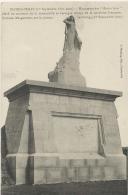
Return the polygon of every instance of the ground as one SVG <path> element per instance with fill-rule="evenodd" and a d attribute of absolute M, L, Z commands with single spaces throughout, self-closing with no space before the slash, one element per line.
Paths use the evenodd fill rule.
<path fill-rule="evenodd" d="M 1 195 L 127 195 L 127 181 L 101 181 L 97 182 L 93 182 L 79 183 L 61 184 L 56 184 L 38 185 L 20 185 L 16 186 L 12 185 L 8 186 L 6 185 L 2 186 L 2 191 Z"/>

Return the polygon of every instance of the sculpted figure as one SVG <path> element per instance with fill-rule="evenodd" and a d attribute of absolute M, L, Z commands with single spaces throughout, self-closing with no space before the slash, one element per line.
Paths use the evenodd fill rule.
<path fill-rule="evenodd" d="M 85 80 L 83 76 L 81 74 L 79 68 L 79 56 L 81 48 L 82 43 L 78 35 L 76 28 L 75 19 L 73 16 L 69 16 L 63 21 L 65 24 L 65 38 L 63 50 L 63 56 L 61 57 L 54 70 L 49 73 L 48 76 L 50 82 L 57 82 L 63 84 L 81 86 L 85 86 Z"/>
<path fill-rule="evenodd" d="M 71 16 L 67 18 L 63 21 L 66 25 L 65 28 L 65 40 L 64 47 L 63 51 L 65 52 L 67 50 L 77 49 L 81 49 L 82 42 L 81 41 L 79 37 L 78 36 L 78 35 L 75 24 L 75 20 L 73 16 Z"/>

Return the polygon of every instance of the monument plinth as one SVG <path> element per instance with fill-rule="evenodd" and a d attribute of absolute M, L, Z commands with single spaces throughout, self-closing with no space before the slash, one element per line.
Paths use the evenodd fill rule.
<path fill-rule="evenodd" d="M 10 103 L 6 123 L 5 125 L 7 141 L 7 149 L 8 153 L 6 157 L 7 158 L 9 171 L 11 176 L 17 184 L 23 184 L 28 183 L 35 184 L 71 182 L 82 182 L 96 180 L 108 180 L 125 179 L 126 175 L 125 167 L 126 165 L 126 159 L 122 152 L 119 131 L 117 121 L 117 114 L 114 101 L 117 97 L 121 96 L 121 92 L 89 88 L 76 87 L 44 82 L 32 81 L 26 80 L 5 93 L 5 96 L 9 98 Z"/>
<path fill-rule="evenodd" d="M 27 80 L 14 87 L 5 93 L 5 95 L 9 100 L 9 108 L 5 125 L 6 137 L 7 153 L 6 157 L 8 170 L 9 174 L 16 184 L 43 184 L 56 183 L 81 182 L 103 180 L 111 180 L 126 179 L 126 158 L 123 154 L 121 144 L 117 119 L 117 112 L 114 104 L 115 98 L 122 96 L 121 92 L 90 88 L 86 86 L 85 80 L 79 70 L 79 55 L 81 47 L 81 43 L 76 30 L 74 17 L 70 16 L 64 21 L 66 25 L 65 40 L 63 55 L 59 62 L 53 71 L 48 74 L 50 83 Z"/>

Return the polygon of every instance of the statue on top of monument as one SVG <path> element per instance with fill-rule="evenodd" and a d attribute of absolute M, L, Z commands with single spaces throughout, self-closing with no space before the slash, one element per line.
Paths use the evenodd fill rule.
<path fill-rule="evenodd" d="M 82 42 L 79 37 L 76 28 L 75 20 L 74 16 L 69 16 L 63 21 L 65 24 L 65 38 L 63 50 L 63 56 L 61 57 L 54 70 L 48 73 L 48 77 L 50 82 L 55 82 L 68 85 L 72 85 L 84 87 L 86 86 L 85 78 L 81 75 L 79 68 L 79 57 L 81 49 Z"/>
<path fill-rule="evenodd" d="M 82 42 L 78 36 L 77 29 L 76 31 L 75 18 L 72 16 L 70 16 L 66 18 L 63 22 L 66 24 L 65 29 L 65 38 L 64 47 L 63 51 L 65 52 L 67 50 L 77 49 L 81 49 Z"/>

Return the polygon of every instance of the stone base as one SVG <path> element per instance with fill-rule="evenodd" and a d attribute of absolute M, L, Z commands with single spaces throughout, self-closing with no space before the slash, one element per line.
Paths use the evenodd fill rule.
<path fill-rule="evenodd" d="M 122 180 L 126 179 L 126 160 L 124 155 L 120 156 L 113 156 L 105 157 L 97 156 L 97 158 L 93 159 L 62 159 L 59 157 L 52 155 L 52 157 L 48 157 L 39 155 L 34 155 L 26 156 L 22 154 L 19 154 L 15 156 L 11 156 L 7 157 L 8 161 L 8 165 L 9 165 L 12 172 L 12 177 L 17 185 L 22 184 L 42 184 L 63 183 L 78 182 L 97 181 L 118 180 Z"/>
<path fill-rule="evenodd" d="M 54 71 L 49 73 L 49 81 L 52 82 L 63 84 L 64 83 L 66 85 L 77 86 L 84 87 L 86 86 L 86 82 L 85 79 L 80 72 L 80 71 L 77 70 L 77 71 L 72 70 L 68 69 L 63 70 L 62 72 Z"/>
<path fill-rule="evenodd" d="M 61 84 L 73 86 L 86 87 L 86 83 L 85 79 L 80 72 L 79 67 L 79 52 L 81 52 L 77 49 L 75 50 L 68 50 L 63 53 L 63 55 L 57 64 L 57 65 L 53 71 L 48 74 L 49 81 Z"/>
<path fill-rule="evenodd" d="M 6 158 L 8 162 L 8 167 L 9 173 L 17 185 L 20 184 L 44 184 L 57 183 L 80 182 L 103 180 L 117 180 L 126 179 L 126 158 L 123 154 L 121 144 L 117 119 L 117 112 L 114 103 L 115 98 L 121 96 L 120 92 L 89 88 L 77 87 L 34 81 L 24 81 L 24 82 L 13 88 L 5 93 L 10 102 L 9 109 L 5 125 L 7 153 Z"/>

